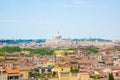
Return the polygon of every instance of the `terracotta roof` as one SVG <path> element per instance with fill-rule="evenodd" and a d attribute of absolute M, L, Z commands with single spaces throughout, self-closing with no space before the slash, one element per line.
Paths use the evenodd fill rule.
<path fill-rule="evenodd" d="M 41 58 L 40 61 L 48 61 L 48 58 Z"/>
<path fill-rule="evenodd" d="M 19 73 L 19 69 L 8 69 L 6 70 L 8 74 L 13 74 L 16 73 L 14 74 Z"/>
<path fill-rule="evenodd" d="M 108 76 L 108 72 L 106 72 L 100 71 L 99 73 L 103 76 Z"/>
<path fill-rule="evenodd" d="M 11 60 L 5 60 L 6 63 L 13 63 L 17 61 Z"/>
<path fill-rule="evenodd" d="M 88 73 L 88 71 L 84 69 L 79 71 L 81 73 Z"/>
<path fill-rule="evenodd" d="M 86 64 L 90 63 L 88 64 L 98 63 L 98 61 L 96 60 L 80 60 L 77 62 L 82 63 L 88 63 Z"/>
<path fill-rule="evenodd" d="M 21 74 L 18 73 L 14 73 L 16 74 L 8 74 L 8 76 L 19 76 Z"/>
<path fill-rule="evenodd" d="M 27 59 L 22 60 L 22 64 L 23 63 L 26 65 L 32 65 L 32 61 Z"/>
<path fill-rule="evenodd" d="M 120 66 L 111 66 L 111 69 L 114 70 L 120 70 Z"/>
<path fill-rule="evenodd" d="M 113 61 L 105 61 L 105 64 L 113 64 Z"/>
<path fill-rule="evenodd" d="M 111 54 L 115 51 L 113 50 L 108 50 L 107 49 L 106 54 Z"/>

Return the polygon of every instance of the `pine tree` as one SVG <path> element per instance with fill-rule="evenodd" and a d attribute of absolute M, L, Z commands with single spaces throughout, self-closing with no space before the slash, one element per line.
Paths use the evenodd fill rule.
<path fill-rule="evenodd" d="M 110 72 L 108 78 L 108 80 L 114 80 L 113 74 Z"/>

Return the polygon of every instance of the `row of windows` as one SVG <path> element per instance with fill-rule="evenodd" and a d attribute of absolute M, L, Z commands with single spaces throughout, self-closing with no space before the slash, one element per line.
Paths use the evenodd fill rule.
<path fill-rule="evenodd" d="M 68 77 L 69 75 L 69 73 L 61 73 L 61 77 Z M 78 74 L 77 73 L 73 73 L 70 75 L 74 76 L 78 76 Z"/>

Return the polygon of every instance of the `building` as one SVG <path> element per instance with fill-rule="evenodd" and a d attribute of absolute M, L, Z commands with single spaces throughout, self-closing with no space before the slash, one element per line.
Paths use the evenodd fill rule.
<path fill-rule="evenodd" d="M 27 80 L 32 78 L 32 71 L 33 71 L 35 67 L 33 66 L 28 66 L 26 67 L 19 67 L 20 77 L 19 79 L 23 80 Z"/>
<path fill-rule="evenodd" d="M 9 69 L 5 70 L 7 71 L 7 76 L 8 80 L 19 80 L 20 75 L 19 70 L 20 69 L 14 68 L 13 69 Z"/>
<path fill-rule="evenodd" d="M 0 80 L 7 80 L 7 74 L 5 70 L 1 65 L 0 67 Z"/>
<path fill-rule="evenodd" d="M 76 42 L 73 41 L 69 39 L 65 40 L 62 40 L 62 37 L 59 33 L 59 31 L 56 36 L 51 40 L 46 40 L 46 42 L 41 44 L 42 47 L 49 48 L 54 48 L 52 49 L 57 48 L 69 48 L 76 47 Z"/>

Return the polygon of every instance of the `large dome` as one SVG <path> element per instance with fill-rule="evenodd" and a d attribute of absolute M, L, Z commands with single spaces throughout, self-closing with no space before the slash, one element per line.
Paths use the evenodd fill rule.
<path fill-rule="evenodd" d="M 59 39 L 59 41 L 62 37 L 59 33 L 59 31 L 55 37 L 55 39 Z"/>

